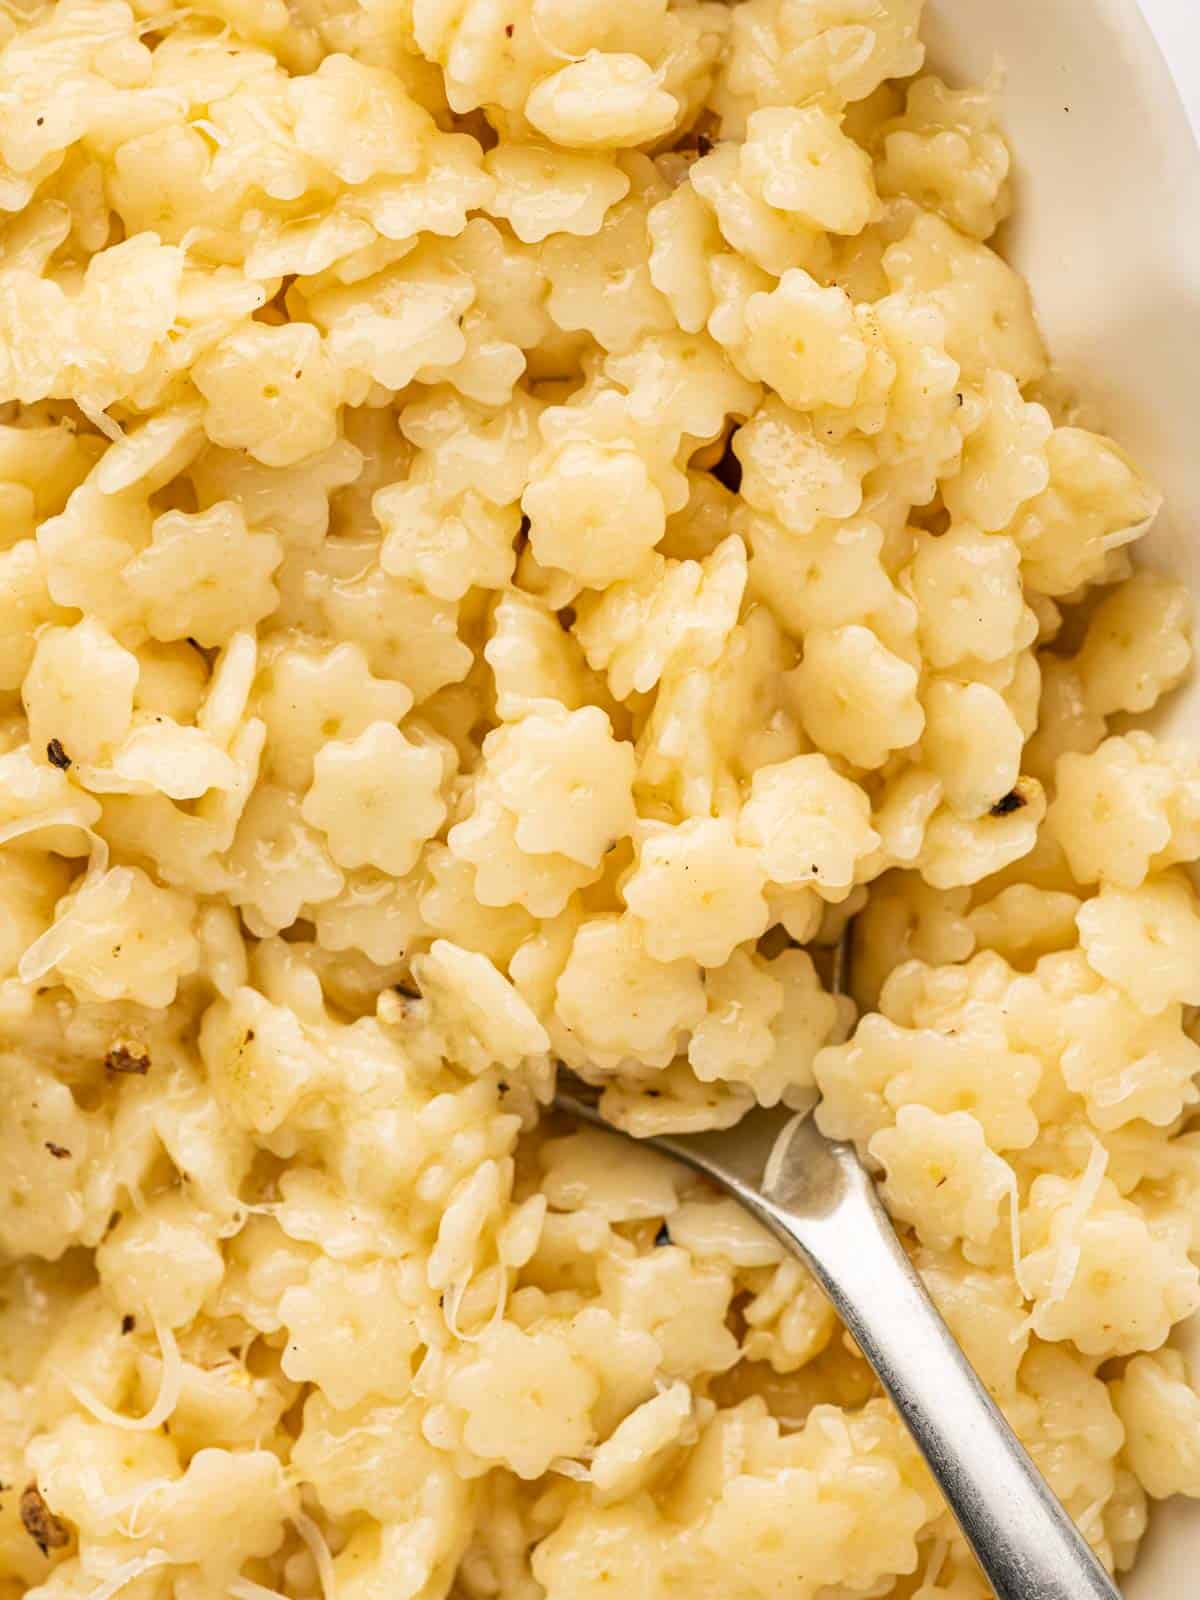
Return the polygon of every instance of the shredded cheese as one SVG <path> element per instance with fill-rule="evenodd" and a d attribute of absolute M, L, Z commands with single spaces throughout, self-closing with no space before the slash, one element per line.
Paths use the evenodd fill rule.
<path fill-rule="evenodd" d="M 177 1407 L 182 1387 L 183 1363 L 173 1331 L 155 1318 L 154 1325 L 162 1355 L 162 1371 L 157 1397 L 149 1411 L 139 1418 L 132 1418 L 117 1412 L 95 1397 L 67 1374 L 61 1374 L 66 1385 L 77 1402 L 94 1418 L 125 1431 L 154 1431 L 167 1421 Z"/>
<path fill-rule="evenodd" d="M 108 1600 L 120 1590 L 148 1571 L 169 1564 L 170 1559 L 167 1553 L 161 1550 L 152 1550 L 143 1555 L 127 1561 L 95 1589 L 86 1596 L 86 1600 Z"/>
<path fill-rule="evenodd" d="M 1080 1181 L 1079 1187 L 1067 1210 L 1067 1230 L 1075 1236 L 1063 1248 L 1056 1264 L 1050 1292 L 1045 1304 L 1052 1305 L 1061 1301 L 1072 1285 L 1078 1268 L 1081 1252 L 1079 1229 L 1095 1201 L 1106 1173 L 1109 1159 L 1107 1149 L 1092 1136 L 1092 1150 Z"/>
<path fill-rule="evenodd" d="M 291 1519 L 298 1534 L 308 1548 L 317 1568 L 324 1600 L 336 1600 L 336 1576 L 331 1552 L 323 1531 L 313 1519 L 303 1512 L 297 1512 Z"/>
<path fill-rule="evenodd" d="M 446 1291 L 443 1315 L 448 1329 L 454 1338 L 463 1343 L 476 1344 L 499 1323 L 503 1317 L 507 1304 L 509 1285 L 507 1273 L 501 1269 L 499 1293 L 495 1307 L 486 1324 L 475 1334 L 464 1334 L 458 1327 L 457 1320 L 462 1301 L 473 1280 L 469 1277 L 453 1285 Z"/>

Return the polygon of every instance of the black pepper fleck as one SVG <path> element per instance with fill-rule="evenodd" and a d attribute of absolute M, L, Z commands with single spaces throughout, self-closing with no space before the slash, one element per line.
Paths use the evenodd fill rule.
<path fill-rule="evenodd" d="M 136 1318 L 131 1314 L 126 1314 L 122 1317 L 120 1326 L 122 1335 L 127 1335 L 136 1329 Z"/>
<path fill-rule="evenodd" d="M 22 1525 L 45 1557 L 51 1549 L 61 1549 L 69 1543 L 70 1536 L 65 1524 L 50 1511 L 36 1484 L 30 1482 L 21 1495 L 19 1511 Z"/>
<path fill-rule="evenodd" d="M 47 759 L 52 765 L 61 770 L 67 770 L 72 764 L 72 760 L 66 752 L 59 739 L 51 739 L 48 743 L 46 749 Z"/>
<path fill-rule="evenodd" d="M 1010 814 L 1022 808 L 1027 802 L 1024 796 L 1018 791 L 1014 789 L 997 801 L 990 809 L 990 815 L 997 817 L 1002 817 Z"/>
<path fill-rule="evenodd" d="M 72 1155 L 69 1149 L 52 1141 L 46 1140 L 44 1145 L 49 1154 L 56 1159 L 67 1159 Z"/>
<path fill-rule="evenodd" d="M 148 1053 L 125 1044 L 116 1044 L 106 1055 L 103 1063 L 106 1070 L 117 1074 L 136 1075 L 145 1075 L 149 1070 L 151 1062 Z"/>

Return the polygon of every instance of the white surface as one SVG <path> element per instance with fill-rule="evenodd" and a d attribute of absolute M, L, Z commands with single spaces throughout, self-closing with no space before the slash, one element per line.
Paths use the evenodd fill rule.
<path fill-rule="evenodd" d="M 1142 8 L 1171 70 L 1195 130 L 1200 136 L 1200 12 L 1194 0 L 1140 0 Z"/>
<path fill-rule="evenodd" d="M 1200 0 L 1142 0 L 1181 86 L 1177 91 L 1136 0 L 930 0 L 931 62 L 960 81 L 981 79 L 998 65 L 1003 73 L 1003 116 L 1017 159 L 1017 214 L 1004 248 L 1030 280 L 1054 361 L 1085 399 L 1090 416 L 1133 450 L 1167 493 L 1167 508 L 1142 548 L 1143 560 L 1181 576 L 1200 597 L 1200 155 L 1180 94 L 1200 110 Z M 1156 1510 L 1143 1559 L 1126 1584 L 1127 1600 L 1198 1600 L 1200 1593 L 1200 1505 L 1180 1502 Z M 1200 681 L 1171 698 L 1163 721 L 1200 743 Z M 1184 1341 L 1200 1361 L 1200 1326 L 1194 1323 Z"/>

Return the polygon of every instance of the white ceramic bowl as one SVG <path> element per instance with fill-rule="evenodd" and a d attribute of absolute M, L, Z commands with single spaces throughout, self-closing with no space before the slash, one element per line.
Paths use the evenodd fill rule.
<path fill-rule="evenodd" d="M 1006 253 L 1029 279 L 1054 362 L 1081 395 L 1087 422 L 1111 432 L 1137 456 L 1166 493 L 1166 509 L 1141 548 L 1141 559 L 1183 578 L 1200 598 L 1200 150 L 1170 72 L 1135 0 L 929 0 L 930 63 L 956 81 L 980 81 L 998 72 L 1005 125 L 1017 160 L 1016 214 L 1001 243 Z M 1200 1593 L 1200 1505 L 1178 1501 L 1156 1509 L 1141 1559 L 1124 1586 L 1128 1600 L 1196 1600 Z M 1161 37 L 1190 55 L 1176 65 L 1181 80 L 1194 85 L 1200 72 L 1200 9 L 1194 0 L 1152 0 Z M 1200 742 L 1200 679 L 1194 679 L 1164 706 L 1159 722 Z M 1200 1363 L 1200 1318 L 1179 1339 Z"/>

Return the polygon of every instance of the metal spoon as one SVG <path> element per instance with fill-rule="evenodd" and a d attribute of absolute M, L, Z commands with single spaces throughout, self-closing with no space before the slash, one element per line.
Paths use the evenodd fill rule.
<path fill-rule="evenodd" d="M 639 1141 L 687 1164 L 731 1193 L 809 1268 L 873 1369 L 916 1441 L 998 1600 L 1120 1600 L 1119 1591 L 1050 1489 L 964 1356 L 906 1256 L 868 1175 L 851 1145 L 825 1139 L 808 1114 L 759 1108 L 729 1131 L 657 1136 Z M 555 1105 L 580 1119 L 617 1132 L 598 1112 L 599 1090 L 560 1068 Z M 844 954 L 835 966 L 835 985 L 844 966 Z"/>

